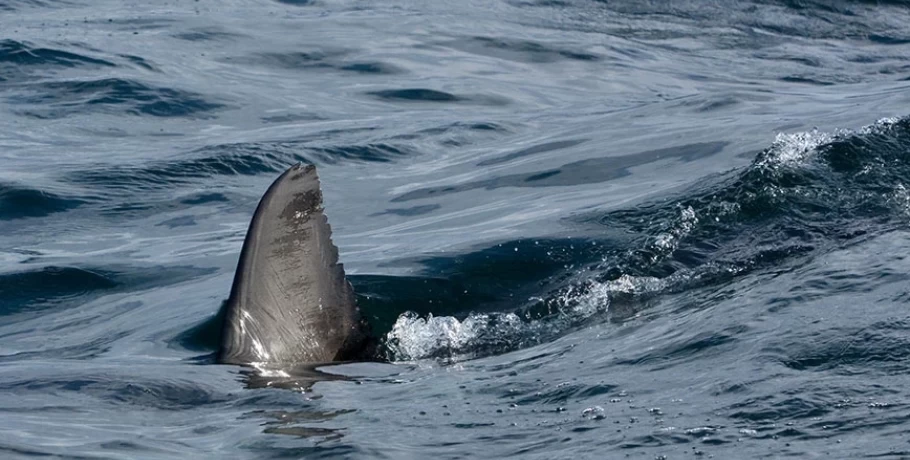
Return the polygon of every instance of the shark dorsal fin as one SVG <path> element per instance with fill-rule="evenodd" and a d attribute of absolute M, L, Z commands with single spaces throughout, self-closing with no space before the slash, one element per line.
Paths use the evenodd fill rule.
<path fill-rule="evenodd" d="M 295 365 L 305 363 L 324 363 L 350 359 L 358 353 L 366 337 L 351 285 L 346 279 L 343 267 L 338 261 L 338 251 L 331 239 L 331 229 L 322 208 L 322 195 L 315 166 L 298 164 L 285 171 L 269 188 L 261 200 L 249 226 L 226 308 L 219 362 L 238 364 L 261 363 L 275 365 Z"/>

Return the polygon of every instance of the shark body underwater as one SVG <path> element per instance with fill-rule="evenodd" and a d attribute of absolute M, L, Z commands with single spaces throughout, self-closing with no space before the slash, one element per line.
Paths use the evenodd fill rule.
<path fill-rule="evenodd" d="M 298 164 L 291 167 L 275 180 L 263 196 L 252 218 L 241 252 L 230 295 L 224 306 L 220 348 L 217 353 L 217 362 L 225 364 L 249 365 L 261 368 L 284 369 L 345 361 L 375 360 L 375 339 L 360 314 L 351 284 L 346 279 L 343 266 L 339 262 L 338 251 L 331 239 L 331 228 L 323 211 L 320 185 L 315 166 Z"/>

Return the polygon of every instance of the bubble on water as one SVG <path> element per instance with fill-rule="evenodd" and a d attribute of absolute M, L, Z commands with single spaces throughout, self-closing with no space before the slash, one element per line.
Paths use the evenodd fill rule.
<path fill-rule="evenodd" d="M 592 420 L 601 420 L 606 417 L 604 408 L 600 406 L 595 406 L 584 409 L 582 412 L 582 417 Z"/>
<path fill-rule="evenodd" d="M 685 430 L 686 434 L 694 436 L 706 436 L 713 433 L 717 430 L 712 427 L 702 426 L 704 427 L 698 427 L 692 428 Z"/>

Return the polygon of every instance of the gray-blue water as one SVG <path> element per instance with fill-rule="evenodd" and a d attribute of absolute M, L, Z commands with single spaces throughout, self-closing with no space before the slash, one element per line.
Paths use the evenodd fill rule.
<path fill-rule="evenodd" d="M 910 6 L 901 1 L 636 2 L 632 1 L 187 1 L 156 2 L 1 0 L 0 5 L 0 457 L 85 458 L 909 458 L 910 454 L 910 30 Z M 300 160 L 317 164 L 342 261 L 391 362 L 338 365 L 322 370 L 350 377 L 301 388 L 252 388 L 243 367 L 213 364 L 213 317 L 227 296 L 247 224 L 262 192 L 285 167 Z"/>

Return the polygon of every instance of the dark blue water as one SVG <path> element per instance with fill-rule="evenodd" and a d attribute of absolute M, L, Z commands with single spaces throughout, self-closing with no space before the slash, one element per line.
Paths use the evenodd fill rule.
<path fill-rule="evenodd" d="M 493 1 L 483 2 L 245 1 L 97 2 L 0 0 L 0 457 L 123 458 L 909 458 L 910 454 L 910 50 L 910 6 L 906 2 L 776 1 L 731 2 Z M 298 160 L 318 164 L 334 238 L 363 308 L 392 363 L 350 364 L 322 369 L 342 377 L 296 388 L 255 388 L 242 367 L 213 364 L 213 317 L 227 296 L 244 233 L 261 193 L 282 170 Z"/>

